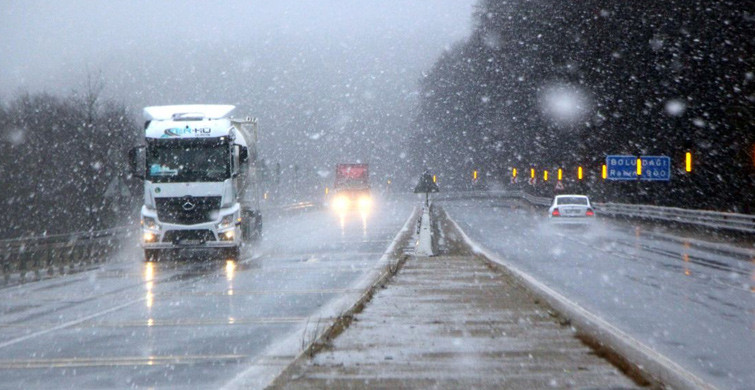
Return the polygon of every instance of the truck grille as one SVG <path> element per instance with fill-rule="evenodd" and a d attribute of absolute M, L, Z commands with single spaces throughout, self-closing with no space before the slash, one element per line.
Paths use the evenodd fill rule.
<path fill-rule="evenodd" d="M 209 241 L 215 241 L 215 237 L 211 230 L 173 230 L 165 232 L 162 242 L 170 242 L 176 244 L 194 244 L 192 245 L 203 244 Z"/>
<path fill-rule="evenodd" d="M 161 222 L 168 223 L 184 224 L 188 225 L 209 222 L 214 220 L 216 216 L 212 213 L 220 209 L 221 197 L 188 197 L 160 198 L 155 198 L 158 218 Z"/>

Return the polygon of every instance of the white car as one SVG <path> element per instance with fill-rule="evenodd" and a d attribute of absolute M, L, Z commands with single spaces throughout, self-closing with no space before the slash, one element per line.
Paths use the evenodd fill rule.
<path fill-rule="evenodd" d="M 550 222 L 555 224 L 576 225 L 585 225 L 591 223 L 595 217 L 595 213 L 591 203 L 588 197 L 584 195 L 557 195 L 554 199 L 548 211 L 548 217 Z"/>

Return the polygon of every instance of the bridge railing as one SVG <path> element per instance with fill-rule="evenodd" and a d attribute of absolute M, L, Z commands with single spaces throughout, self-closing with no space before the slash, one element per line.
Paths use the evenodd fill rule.
<path fill-rule="evenodd" d="M 648 205 L 613 203 L 594 203 L 598 216 L 636 218 L 670 222 L 722 230 L 733 231 L 750 234 L 755 233 L 755 215 L 679 208 Z M 436 195 L 436 199 L 460 199 L 501 197 L 506 198 L 519 198 L 537 206 L 550 206 L 552 198 L 534 196 L 523 191 L 472 191 L 466 192 L 440 194 Z"/>
<path fill-rule="evenodd" d="M 27 274 L 31 273 L 34 281 L 42 278 L 43 273 L 49 275 L 70 273 L 105 261 L 114 253 L 122 248 L 126 238 L 136 231 L 130 226 L 122 226 L 103 230 L 20 238 L 14 239 L 0 240 L 0 269 L 5 285 L 9 282 L 12 275 L 18 274 L 21 282 L 26 281 Z"/>

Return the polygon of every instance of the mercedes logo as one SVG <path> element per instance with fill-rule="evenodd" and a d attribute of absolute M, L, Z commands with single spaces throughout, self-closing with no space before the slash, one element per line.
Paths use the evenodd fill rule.
<path fill-rule="evenodd" d="M 196 206 L 196 205 L 192 198 L 188 197 L 187 197 L 182 205 L 182 207 L 185 211 L 189 211 L 193 210 Z"/>

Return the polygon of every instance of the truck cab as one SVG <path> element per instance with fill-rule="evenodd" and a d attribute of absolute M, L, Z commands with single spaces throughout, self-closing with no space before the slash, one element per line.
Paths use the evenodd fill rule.
<path fill-rule="evenodd" d="M 225 105 L 183 105 L 179 106 L 157 106 L 145 108 L 145 145 L 131 150 L 131 162 L 134 175 L 144 179 L 144 203 L 141 210 L 142 243 L 147 261 L 159 260 L 162 251 L 178 249 L 211 249 L 223 252 L 223 257 L 237 259 L 242 243 L 260 234 L 261 220 L 253 163 L 256 159 L 256 121 L 236 121 L 228 118 L 235 106 Z"/>
<path fill-rule="evenodd" d="M 369 165 L 362 163 L 342 163 L 336 165 L 336 172 L 334 186 L 333 185 L 334 194 L 332 198 L 332 206 L 335 211 L 340 214 L 345 214 L 352 211 L 357 211 L 363 214 L 367 214 L 371 211 L 373 204 L 369 178 Z"/>

